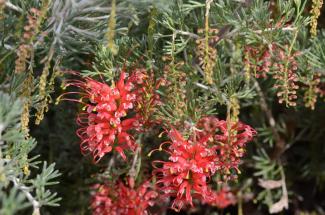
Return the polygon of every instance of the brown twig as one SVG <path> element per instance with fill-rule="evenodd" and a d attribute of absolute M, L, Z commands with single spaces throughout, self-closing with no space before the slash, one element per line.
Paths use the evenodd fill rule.
<path fill-rule="evenodd" d="M 135 153 L 133 160 L 132 165 L 129 171 L 129 175 L 130 177 L 135 179 L 137 175 L 137 164 L 138 158 L 140 154 L 141 150 L 141 148 L 142 147 L 138 146 Z"/>
<path fill-rule="evenodd" d="M 275 142 L 275 146 L 273 151 L 271 155 L 271 159 L 275 160 L 278 159 L 285 150 L 285 142 L 281 136 L 280 135 L 276 127 L 275 119 L 274 118 L 272 112 L 269 108 L 266 101 L 265 97 L 258 82 L 255 79 L 254 81 L 254 85 L 260 98 L 260 104 L 261 108 L 265 114 L 268 120 L 268 124 L 270 125 L 271 129 Z"/>

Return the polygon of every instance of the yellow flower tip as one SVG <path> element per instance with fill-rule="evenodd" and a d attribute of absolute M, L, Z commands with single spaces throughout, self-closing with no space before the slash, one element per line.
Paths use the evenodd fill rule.
<path fill-rule="evenodd" d="M 161 138 L 164 132 L 162 132 L 157 136 L 160 138 Z"/>
<path fill-rule="evenodd" d="M 241 171 L 238 169 L 236 169 L 237 173 L 240 174 L 241 174 Z"/>
<path fill-rule="evenodd" d="M 213 83 L 213 81 L 211 77 L 206 77 L 206 80 L 208 84 L 212 85 Z"/>
<path fill-rule="evenodd" d="M 160 146 L 158 150 L 161 151 L 162 151 L 162 147 Z"/>
<path fill-rule="evenodd" d="M 237 150 L 239 151 L 237 152 L 244 153 L 245 150 L 242 148 L 241 148 Z"/>
<path fill-rule="evenodd" d="M 55 102 L 55 105 L 58 105 L 60 102 L 60 98 L 57 98 Z"/>
<path fill-rule="evenodd" d="M 30 172 L 28 164 L 26 164 L 23 168 L 23 172 L 27 177 L 30 173 Z"/>
<path fill-rule="evenodd" d="M 190 173 L 188 172 L 185 179 L 187 179 L 187 181 L 190 177 Z"/>
<path fill-rule="evenodd" d="M 0 182 L 5 182 L 6 181 L 6 177 L 5 174 L 0 174 Z"/>

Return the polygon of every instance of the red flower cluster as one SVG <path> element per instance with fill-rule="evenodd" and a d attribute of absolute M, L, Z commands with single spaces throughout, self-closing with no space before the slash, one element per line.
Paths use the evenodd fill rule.
<path fill-rule="evenodd" d="M 171 140 L 170 145 L 166 151 L 170 154 L 169 162 L 159 161 L 155 161 L 155 163 L 162 163 L 162 168 L 156 168 L 155 173 L 159 179 L 157 183 L 164 196 L 169 196 L 175 198 L 172 205 L 173 210 L 179 211 L 185 205 L 193 205 L 193 198 L 216 205 L 218 205 L 218 195 L 212 192 L 208 185 L 208 180 L 213 176 L 216 171 L 227 170 L 234 168 L 238 170 L 239 158 L 243 156 L 245 143 L 251 141 L 255 132 L 252 128 L 247 125 L 239 123 L 228 128 L 226 122 L 213 117 L 202 118 L 198 124 L 192 135 L 186 140 L 176 129 L 172 128 L 168 135 Z M 221 201 L 219 204 L 223 205 Z"/>
<path fill-rule="evenodd" d="M 124 182 L 118 181 L 115 185 L 111 186 L 103 185 L 96 185 L 95 187 L 97 190 L 92 197 L 91 204 L 93 215 L 144 215 L 148 214 L 147 208 L 153 205 L 156 197 L 157 199 L 158 193 L 151 189 L 148 181 L 142 184 L 136 189 L 132 187 L 124 185 Z"/>
<path fill-rule="evenodd" d="M 176 197 L 171 207 L 177 211 L 178 211 L 187 203 L 193 206 L 192 201 L 192 196 L 195 196 L 199 198 L 203 198 L 206 196 L 208 189 L 207 183 L 207 178 L 216 171 L 217 167 L 213 150 L 204 146 L 207 139 L 201 139 L 195 142 L 185 140 L 177 130 L 173 128 L 168 134 L 172 141 L 168 151 L 170 154 L 170 162 L 156 161 L 163 164 L 163 167 L 156 170 L 157 176 L 162 178 L 156 182 L 165 194 L 165 196 L 169 196 Z"/>
<path fill-rule="evenodd" d="M 297 98 L 296 91 L 298 88 L 297 82 L 298 78 L 296 71 L 298 68 L 298 62 L 296 61 L 296 57 L 301 54 L 299 52 L 289 53 L 279 46 L 275 44 L 272 44 L 267 47 L 260 53 L 260 48 L 256 48 L 248 46 L 245 49 L 245 54 L 244 61 L 245 65 L 249 68 L 253 68 L 256 78 L 263 77 L 265 78 L 268 73 L 276 80 L 275 88 L 278 89 L 277 95 L 279 99 L 279 103 L 285 103 L 290 106 L 295 106 L 296 104 L 294 100 Z"/>
<path fill-rule="evenodd" d="M 107 153 L 113 150 L 113 149 L 119 153 L 123 159 L 127 159 L 124 153 L 124 150 L 135 150 L 136 144 L 131 135 L 130 131 L 138 129 L 140 125 L 139 115 L 134 114 L 130 116 L 130 112 L 136 105 L 136 100 L 138 96 L 137 92 L 138 86 L 143 82 L 144 74 L 135 71 L 129 78 L 125 72 L 121 72 L 120 78 L 117 83 L 113 83 L 112 86 L 108 86 L 106 83 L 102 83 L 87 77 L 83 81 L 77 80 L 68 83 L 67 86 L 75 86 L 80 88 L 84 91 L 76 93 L 84 96 L 78 101 L 85 105 L 84 111 L 79 114 L 77 121 L 81 128 L 77 130 L 77 134 L 82 141 L 81 144 L 81 149 L 84 153 L 88 152 L 92 153 L 95 162 L 97 162 Z"/>
<path fill-rule="evenodd" d="M 251 141 L 256 132 L 253 128 L 240 122 L 235 123 L 233 122 L 228 122 L 224 120 L 219 120 L 213 117 L 205 117 L 199 121 L 197 127 L 202 130 L 198 132 L 198 136 L 209 136 L 210 142 L 213 146 L 217 155 L 217 164 L 220 169 L 225 173 L 226 173 L 225 178 L 228 175 L 233 177 L 237 176 L 234 174 L 230 175 L 232 169 L 233 169 L 240 173 L 238 167 L 244 154 L 245 148 L 246 143 Z"/>
<path fill-rule="evenodd" d="M 226 175 L 228 180 L 233 169 L 239 172 L 238 167 L 244 152 L 245 144 L 251 141 L 256 132 L 251 127 L 240 122 L 230 122 L 211 117 L 205 117 L 200 120 L 195 127 L 189 128 L 189 138 L 184 138 L 180 132 L 173 128 L 168 132 L 170 144 L 166 150 L 169 154 L 169 161 L 153 161 L 163 165 L 153 171 L 158 180 L 156 183 L 158 188 L 162 193 L 162 197 L 169 197 L 173 198 L 172 208 L 177 211 L 181 210 L 184 206 L 193 205 L 193 200 L 223 208 L 235 202 L 234 197 L 228 190 L 213 191 L 209 185 L 209 181 L 216 172 Z M 156 92 L 163 80 L 154 80 L 153 76 L 148 76 L 145 70 L 136 68 L 128 78 L 126 72 L 121 72 L 119 80 L 110 86 L 105 83 L 100 82 L 88 77 L 78 80 L 71 81 L 66 85 L 80 88 L 83 92 L 70 92 L 66 94 L 77 94 L 82 95 L 81 100 L 67 99 L 82 103 L 84 107 L 83 112 L 79 114 L 77 121 L 81 128 L 76 131 L 81 140 L 81 151 L 92 153 L 94 161 L 98 162 L 105 154 L 115 150 L 126 160 L 125 150 L 134 151 L 137 147 L 132 134 L 136 131 L 144 131 L 144 126 L 159 122 L 151 117 L 156 105 L 160 105 L 160 99 Z M 91 205 L 94 215 L 101 214 L 114 214 L 138 215 L 147 214 L 148 207 L 152 205 L 159 194 L 150 188 L 150 183 L 146 182 L 134 190 L 134 182 L 131 177 L 127 186 L 121 182 L 111 185 L 96 185 L 97 190 L 93 196 Z"/>

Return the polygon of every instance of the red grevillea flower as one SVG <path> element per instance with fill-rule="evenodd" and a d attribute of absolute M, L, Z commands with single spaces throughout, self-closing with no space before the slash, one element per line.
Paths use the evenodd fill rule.
<path fill-rule="evenodd" d="M 113 83 L 112 86 L 100 82 L 87 77 L 82 80 L 77 80 L 69 82 L 66 86 L 75 86 L 80 88 L 84 92 L 76 92 L 83 97 L 78 101 L 85 105 L 84 111 L 79 114 L 77 121 L 81 128 L 76 131 L 81 140 L 81 149 L 83 153 L 91 152 L 93 156 L 94 162 L 97 162 L 107 153 L 113 150 L 117 151 L 125 160 L 126 158 L 123 150 L 135 150 L 136 144 L 129 132 L 138 128 L 140 124 L 137 116 L 129 116 L 128 114 L 130 110 L 134 109 L 137 97 L 136 90 L 137 85 L 141 83 L 142 76 L 137 73 L 133 73 L 129 78 L 123 70 L 120 75 L 120 78 L 117 83 Z M 65 99 L 69 101 L 74 99 Z M 71 94 L 75 92 L 70 92 Z"/>
<path fill-rule="evenodd" d="M 197 136 L 205 136 L 210 134 L 210 144 L 213 144 L 215 150 L 217 155 L 217 166 L 227 174 L 230 174 L 231 169 L 235 169 L 240 174 L 238 167 L 244 154 L 245 150 L 246 143 L 250 142 L 256 134 L 255 130 L 249 126 L 244 124 L 241 122 L 228 122 L 224 120 L 219 120 L 213 117 L 207 117 L 200 120 L 197 127 L 203 129 L 197 132 Z"/>
<path fill-rule="evenodd" d="M 95 215 L 144 215 L 148 214 L 147 208 L 155 204 L 154 200 L 158 197 L 158 193 L 152 190 L 149 182 L 145 182 L 135 189 L 131 187 L 124 185 L 124 182 L 118 181 L 115 185 L 111 186 L 105 185 L 96 185 L 95 187 L 97 191 L 92 197 L 91 202 L 92 214 Z"/>
<path fill-rule="evenodd" d="M 155 162 L 164 164 L 161 168 L 157 168 L 155 172 L 158 178 L 160 178 L 157 183 L 161 191 L 164 192 L 164 196 L 169 196 L 175 198 L 172 204 L 172 208 L 177 211 L 181 210 L 182 207 L 189 204 L 193 207 L 192 198 L 204 198 L 207 194 L 208 187 L 207 186 L 207 180 L 217 169 L 215 159 L 217 159 L 213 150 L 204 146 L 207 139 L 203 138 L 194 142 L 185 140 L 177 130 L 173 128 L 169 133 L 169 136 L 172 141 L 168 151 L 170 154 L 170 162 L 158 161 Z"/>
<path fill-rule="evenodd" d="M 161 163 L 163 167 L 157 168 L 154 172 L 159 180 L 157 182 L 159 189 L 163 192 L 163 196 L 174 198 L 172 208 L 177 211 L 181 210 L 183 206 L 188 205 L 193 206 L 193 199 L 197 199 L 203 202 L 222 207 L 232 203 L 232 201 L 226 201 L 226 198 L 220 193 L 214 193 L 208 186 L 208 181 L 217 171 L 222 174 L 226 173 L 227 179 L 231 169 L 235 169 L 239 172 L 238 167 L 240 160 L 244 153 L 244 147 L 247 142 L 251 141 L 256 132 L 251 127 L 240 122 L 231 124 L 226 121 L 218 119 L 214 117 L 207 117 L 200 120 L 192 132 L 187 140 L 174 128 L 169 131 L 168 135 L 171 140 L 169 147 L 165 151 L 170 154 L 169 161 L 154 161 L 154 163 Z"/>

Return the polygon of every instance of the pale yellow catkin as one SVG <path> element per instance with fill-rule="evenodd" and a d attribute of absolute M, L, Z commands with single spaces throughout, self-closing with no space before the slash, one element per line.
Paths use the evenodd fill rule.
<path fill-rule="evenodd" d="M 3 12 L 5 5 L 6 0 L 0 0 L 0 19 L 1 21 L 4 17 L 3 16 Z"/>
<path fill-rule="evenodd" d="M 211 4 L 213 0 L 207 0 L 206 3 L 205 23 L 205 33 L 204 48 L 205 53 L 204 60 L 205 68 L 204 70 L 205 74 L 205 78 L 207 82 L 207 83 L 212 84 L 213 82 L 212 73 L 213 75 L 213 69 L 215 65 L 214 60 L 215 62 L 216 51 L 212 48 L 209 45 L 209 13 L 211 5 Z"/>
<path fill-rule="evenodd" d="M 320 82 L 320 80 L 319 76 L 315 76 L 313 79 L 309 80 L 307 80 L 307 85 L 308 85 L 306 90 L 304 94 L 304 97 L 305 107 L 309 108 L 312 110 L 316 109 L 315 108 L 315 105 L 317 101 L 317 100 L 320 90 L 318 86 Z"/>
<path fill-rule="evenodd" d="M 44 113 L 48 111 L 48 103 L 47 84 L 47 79 L 50 71 L 51 63 L 54 53 L 54 47 L 52 46 L 46 60 L 42 74 L 40 78 L 39 85 L 39 94 L 38 94 L 40 102 L 39 107 L 37 108 L 35 124 L 40 124 L 44 117 Z"/>
<path fill-rule="evenodd" d="M 29 125 L 30 111 L 30 107 L 32 104 L 32 99 L 33 81 L 34 79 L 32 74 L 30 73 L 29 72 L 26 78 L 23 83 L 22 94 L 22 96 L 24 100 L 24 102 L 22 110 L 23 110 L 21 116 L 21 129 L 22 131 L 25 135 L 27 138 L 29 135 Z"/>
<path fill-rule="evenodd" d="M 232 96 L 230 99 L 230 103 L 231 117 L 230 115 L 231 119 L 231 120 L 233 123 L 237 123 L 239 120 L 240 108 L 240 104 L 238 98 L 236 96 Z"/>
<path fill-rule="evenodd" d="M 107 41 L 107 47 L 111 50 L 112 54 L 116 55 L 117 53 L 117 48 L 114 40 L 115 36 L 116 20 L 116 1 L 114 0 L 112 0 L 111 9 L 110 17 L 109 18 L 107 34 L 106 33 Z"/>
<path fill-rule="evenodd" d="M 323 4 L 323 0 L 312 0 L 312 8 L 310 12 L 311 14 L 311 21 L 310 23 L 311 27 L 310 32 L 313 38 L 314 37 L 317 35 L 317 31 L 318 19 L 321 13 L 321 9 Z"/>

